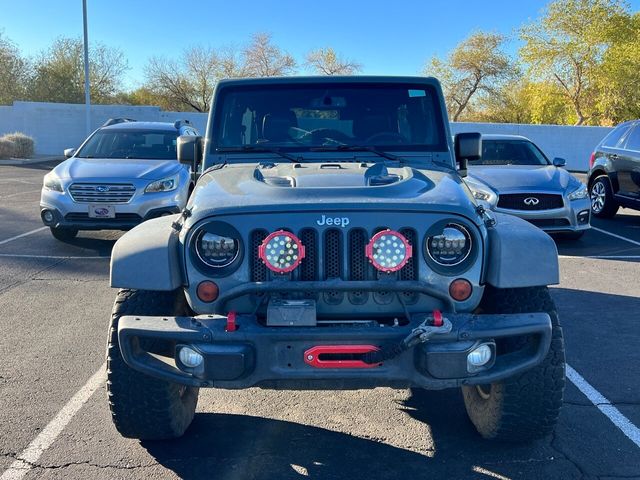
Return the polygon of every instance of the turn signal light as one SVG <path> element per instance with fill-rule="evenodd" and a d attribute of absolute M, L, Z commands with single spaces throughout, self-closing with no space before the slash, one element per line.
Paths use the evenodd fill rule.
<path fill-rule="evenodd" d="M 209 281 L 204 281 L 200 283 L 199 282 L 196 293 L 198 298 L 202 301 L 207 303 L 215 301 L 218 297 L 219 293 L 219 289 L 216 283 Z"/>
<path fill-rule="evenodd" d="M 463 301 L 468 299 L 472 295 L 473 288 L 471 284 L 468 280 L 460 278 L 455 280 L 450 284 L 449 289 L 450 296 L 457 301 Z"/>

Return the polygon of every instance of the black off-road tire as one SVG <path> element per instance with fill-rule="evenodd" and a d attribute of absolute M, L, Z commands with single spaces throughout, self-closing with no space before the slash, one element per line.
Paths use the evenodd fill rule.
<path fill-rule="evenodd" d="M 122 289 L 117 294 L 112 314 L 107 349 L 107 389 L 109 404 L 113 422 L 119 433 L 125 437 L 146 440 L 162 440 L 181 437 L 193 420 L 198 398 L 199 389 L 160 380 L 131 369 L 123 360 L 118 343 L 117 331 L 119 317 L 126 315 L 175 315 L 188 314 L 183 292 L 162 292 Z"/>
<path fill-rule="evenodd" d="M 520 313 L 545 312 L 550 315 L 552 322 L 552 338 L 549 351 L 545 359 L 539 366 L 504 381 L 482 386 L 463 386 L 462 390 L 466 409 L 470 419 L 483 438 L 514 442 L 527 442 L 547 436 L 554 430 L 561 409 L 565 384 L 565 355 L 562 331 L 554 303 L 546 287 L 536 287 L 513 289 L 497 289 L 487 286 L 480 309 L 485 313 Z M 498 350 L 511 351 L 522 347 L 530 339 L 523 337 L 504 345 L 498 345 Z"/>
<path fill-rule="evenodd" d="M 602 175 L 595 178 L 591 183 L 589 189 L 589 193 L 591 204 L 591 211 L 594 216 L 602 218 L 611 218 L 615 216 L 619 208 L 619 206 L 614 197 L 610 181 L 607 175 Z M 595 196 L 601 195 L 604 202 L 601 208 L 594 205 Z"/>
<path fill-rule="evenodd" d="M 65 228 L 57 227 L 59 228 L 54 227 L 50 227 L 51 233 L 56 240 L 64 241 L 68 241 L 72 240 L 76 237 L 78 233 L 78 229 Z"/>

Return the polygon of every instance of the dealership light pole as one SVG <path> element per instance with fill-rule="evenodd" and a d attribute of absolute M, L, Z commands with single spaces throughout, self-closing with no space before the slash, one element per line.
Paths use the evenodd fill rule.
<path fill-rule="evenodd" d="M 90 120 L 90 89 L 89 66 L 88 25 L 87 27 L 87 0 L 83 0 L 83 11 L 84 47 L 84 61 L 85 89 L 85 113 L 86 133 L 87 137 L 91 133 Z"/>

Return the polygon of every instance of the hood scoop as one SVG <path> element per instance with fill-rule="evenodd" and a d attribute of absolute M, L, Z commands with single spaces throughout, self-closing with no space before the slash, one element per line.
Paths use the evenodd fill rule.
<path fill-rule="evenodd" d="M 384 186 L 393 184 L 398 182 L 402 180 L 402 176 L 395 174 L 389 173 L 387 167 L 383 164 L 376 164 L 371 167 L 365 172 L 366 185 L 371 186 Z"/>

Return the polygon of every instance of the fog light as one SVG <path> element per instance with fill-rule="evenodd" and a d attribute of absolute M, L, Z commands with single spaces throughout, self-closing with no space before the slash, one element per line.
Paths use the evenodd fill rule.
<path fill-rule="evenodd" d="M 179 359 L 181 363 L 185 366 L 189 368 L 195 368 L 199 366 L 203 363 L 203 357 L 200 353 L 189 347 L 182 347 L 179 352 Z"/>
<path fill-rule="evenodd" d="M 481 344 L 469 353 L 467 357 L 467 369 L 469 372 L 473 372 L 488 364 L 492 358 L 492 347 L 488 344 Z"/>
<path fill-rule="evenodd" d="M 589 215 L 590 211 L 589 210 L 585 210 L 578 213 L 577 217 L 578 221 L 578 223 L 583 224 L 584 224 L 588 223 L 589 219 Z"/>
<path fill-rule="evenodd" d="M 48 224 L 53 222 L 54 218 L 53 212 L 52 212 L 49 210 L 44 210 L 42 214 L 42 217 L 44 221 Z"/>

